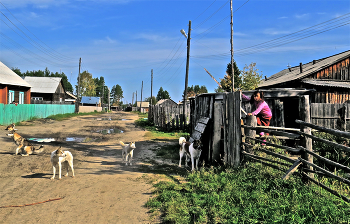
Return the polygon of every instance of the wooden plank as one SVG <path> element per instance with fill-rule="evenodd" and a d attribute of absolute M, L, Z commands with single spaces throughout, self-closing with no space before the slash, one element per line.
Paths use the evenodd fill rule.
<path fill-rule="evenodd" d="M 277 161 L 263 157 L 258 156 L 244 151 L 242 151 L 242 154 L 246 156 L 254 158 L 259 159 L 270 162 L 275 163 L 280 165 L 289 166 L 291 165 L 289 163 L 285 163 Z"/>
<path fill-rule="evenodd" d="M 350 133 L 348 132 L 341 131 L 332 129 L 326 128 L 316 125 L 310 124 L 310 123 L 299 120 L 294 121 L 299 124 L 301 124 L 317 130 L 338 136 L 348 138 L 350 138 Z"/>
<path fill-rule="evenodd" d="M 333 178 L 337 180 L 347 184 L 350 185 L 350 181 L 344 178 L 338 176 L 318 166 L 303 159 L 299 157 L 298 159 L 304 163 L 308 164 L 308 165 L 313 167 L 318 170 L 319 170 L 328 175 L 328 176 Z"/>
<path fill-rule="evenodd" d="M 300 160 L 297 160 L 290 168 L 282 178 L 283 180 L 287 180 L 291 174 L 293 174 L 302 163 Z"/>
<path fill-rule="evenodd" d="M 256 127 L 252 127 L 245 125 L 241 125 L 246 129 L 252 129 L 261 131 L 269 133 L 272 135 L 280 136 L 284 136 L 289 138 L 290 139 L 296 139 L 300 138 L 301 135 L 299 134 L 292 133 L 279 131 L 275 131 L 271 129 L 261 128 Z"/>
<path fill-rule="evenodd" d="M 241 159 L 241 144 L 242 140 L 241 125 L 241 113 L 240 115 L 241 109 L 241 93 L 242 92 L 238 91 L 233 93 L 234 100 L 233 115 L 233 149 L 234 159 L 233 163 L 234 167 L 238 167 L 240 165 Z"/>
<path fill-rule="evenodd" d="M 261 147 L 257 147 L 259 148 L 255 148 L 259 151 L 263 152 L 267 154 L 281 159 L 291 163 L 294 163 L 296 160 L 280 154 L 267 150 Z M 247 147 L 253 147 L 253 146 L 247 143 L 243 143 L 242 141 L 242 145 L 245 145 Z"/>
<path fill-rule="evenodd" d="M 266 144 L 266 145 L 275 147 L 284 149 L 288 151 L 295 152 L 297 153 L 301 151 L 300 149 L 296 149 L 291 147 L 279 145 L 268 142 L 264 142 L 263 140 L 255 138 L 251 138 L 247 136 L 246 139 L 254 140 L 258 142 Z"/>
<path fill-rule="evenodd" d="M 343 150 L 347 152 L 350 152 L 350 148 L 341 144 L 335 143 L 331 141 L 324 139 L 316 137 L 317 136 L 310 135 L 303 133 L 303 135 L 305 135 L 310 138 L 316 141 L 319 141 L 327 144 L 332 146 Z"/>
<path fill-rule="evenodd" d="M 213 133 L 212 146 L 212 161 L 216 161 L 219 162 L 221 158 L 220 157 L 221 150 L 220 149 L 221 131 L 222 121 L 221 117 L 222 115 L 222 103 L 214 103 L 213 114 L 213 128 L 212 135 Z"/>
<path fill-rule="evenodd" d="M 313 178 L 309 177 L 306 173 L 302 172 L 301 173 L 302 175 L 309 180 L 326 190 L 334 195 L 335 195 L 343 199 L 344 201 L 349 202 L 350 202 L 350 199 L 340 194 L 336 191 L 333 190 L 321 183 L 317 181 Z"/>
<path fill-rule="evenodd" d="M 197 131 L 201 133 L 204 133 L 204 131 L 207 125 L 202 123 L 197 123 L 196 128 L 195 126 L 195 131 Z"/>
<path fill-rule="evenodd" d="M 209 117 L 200 117 L 197 122 L 198 123 L 207 124 L 209 120 Z"/>

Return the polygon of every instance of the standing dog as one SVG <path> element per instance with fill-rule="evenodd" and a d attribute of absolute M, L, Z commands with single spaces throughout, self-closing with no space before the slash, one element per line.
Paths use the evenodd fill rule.
<path fill-rule="evenodd" d="M 121 140 L 120 143 L 123 148 L 122 151 L 122 155 L 123 161 L 125 161 L 127 166 L 128 162 L 129 162 L 129 165 L 132 165 L 131 160 L 132 162 L 133 154 L 133 150 L 136 148 L 135 143 L 136 142 L 132 142 L 128 144 L 124 144 Z"/>
<path fill-rule="evenodd" d="M 194 163 L 196 163 L 196 168 L 198 171 L 198 164 L 199 160 L 202 150 L 202 144 L 200 140 L 194 140 L 194 142 L 193 143 L 189 142 L 184 142 L 182 146 L 182 147 L 188 155 L 189 153 L 192 163 L 192 171 L 194 171 Z"/>
<path fill-rule="evenodd" d="M 184 146 L 184 143 L 186 143 L 186 139 L 184 137 L 180 137 L 179 140 L 180 149 L 179 152 L 180 158 L 179 163 L 179 167 L 181 167 L 181 164 L 182 158 L 185 154 L 186 156 L 185 165 L 187 168 L 187 163 L 189 160 L 190 156 L 189 152 L 186 151 Z"/>
<path fill-rule="evenodd" d="M 62 162 L 63 164 L 64 162 L 67 168 L 67 172 L 65 176 L 68 176 L 68 163 L 71 168 L 72 173 L 72 177 L 74 177 L 73 161 L 73 157 L 71 153 L 68 151 L 63 151 L 60 146 L 59 148 L 51 153 L 51 162 L 53 166 L 53 175 L 51 178 L 52 181 L 55 177 L 56 170 L 56 166 L 58 165 L 59 171 L 59 179 L 61 179 Z"/>

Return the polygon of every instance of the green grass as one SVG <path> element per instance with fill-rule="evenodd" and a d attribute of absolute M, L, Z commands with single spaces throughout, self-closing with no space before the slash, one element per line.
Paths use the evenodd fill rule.
<path fill-rule="evenodd" d="M 146 205 L 154 213 L 160 212 L 164 223 L 289 223 L 350 223 L 350 205 L 347 203 L 321 190 L 316 185 L 304 185 L 299 177 L 282 180 L 283 173 L 271 169 L 258 163 L 251 163 L 246 167 L 242 167 L 238 169 L 226 168 L 222 167 L 218 168 L 202 168 L 200 171 L 191 173 L 185 178 L 186 182 L 173 181 L 170 177 L 168 180 L 155 183 L 155 197 L 149 200 Z"/>

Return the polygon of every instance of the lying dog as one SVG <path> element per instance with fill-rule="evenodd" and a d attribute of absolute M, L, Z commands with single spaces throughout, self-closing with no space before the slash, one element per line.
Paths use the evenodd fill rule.
<path fill-rule="evenodd" d="M 15 155 L 17 155 L 20 149 L 22 149 L 23 146 L 29 146 L 29 145 L 28 141 L 13 130 L 12 129 L 11 134 L 7 134 L 7 135 L 12 137 L 13 140 L 18 147 L 17 146 L 16 151 Z"/>
<path fill-rule="evenodd" d="M 202 150 L 202 144 L 200 140 L 194 140 L 194 142 L 193 143 L 189 142 L 184 142 L 182 146 L 182 147 L 189 156 L 190 154 L 190 156 L 192 163 L 192 171 L 194 171 L 194 163 L 196 163 L 196 168 L 198 171 L 198 164 L 199 160 Z"/>
<path fill-rule="evenodd" d="M 51 178 L 52 181 L 55 177 L 56 171 L 56 167 L 58 164 L 59 172 L 59 179 L 61 179 L 62 162 L 63 163 L 64 163 L 67 168 L 67 172 L 65 176 L 68 176 L 68 163 L 71 168 L 72 173 L 72 177 L 74 177 L 73 158 L 72 154 L 68 151 L 63 151 L 60 146 L 59 148 L 51 153 L 51 161 L 53 168 L 53 175 Z"/>
<path fill-rule="evenodd" d="M 125 161 L 127 166 L 128 162 L 129 162 L 129 165 L 132 165 L 131 160 L 132 162 L 133 154 L 133 150 L 136 148 L 135 143 L 136 142 L 132 142 L 128 144 L 124 144 L 121 140 L 120 143 L 123 148 L 122 151 L 122 155 L 123 161 Z"/>
<path fill-rule="evenodd" d="M 20 149 L 21 151 L 21 155 L 24 156 L 29 156 L 31 154 L 36 154 L 40 153 L 44 151 L 44 147 L 42 144 L 37 150 L 34 145 L 33 145 L 24 138 L 22 137 L 19 145 L 16 150 L 16 155 L 18 155 Z"/>

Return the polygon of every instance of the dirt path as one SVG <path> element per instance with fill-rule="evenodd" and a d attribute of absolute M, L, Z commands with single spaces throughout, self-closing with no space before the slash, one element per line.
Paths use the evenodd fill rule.
<path fill-rule="evenodd" d="M 140 168 L 145 166 L 145 162 L 147 158 L 153 157 L 151 148 L 164 144 L 174 144 L 174 142 L 153 142 L 145 137 L 146 131 L 135 126 L 134 121 L 139 117 L 133 113 L 118 112 L 94 116 L 82 116 L 63 121 L 56 121 L 45 119 L 29 122 L 24 126 L 17 126 L 17 133 L 27 138 L 58 138 L 57 141 L 42 143 L 35 143 L 35 145 L 43 144 L 45 149 L 42 154 L 25 157 L 14 155 L 16 146 L 2 126 L 0 132 L 0 206 L 22 205 L 45 201 L 51 199 L 61 199 L 31 206 L 0 208 L 0 223 L 156 223 L 158 220 L 150 220 L 148 209 L 143 206 L 152 195 L 152 186 L 148 184 L 141 177 L 146 173 Z M 73 153 L 74 158 L 75 178 L 71 178 L 71 171 L 68 177 L 64 177 L 60 180 L 50 180 L 52 173 L 52 168 L 49 154 L 60 146 Z M 133 166 L 127 166 L 122 162 L 120 141 L 127 142 L 136 141 L 136 147 Z M 115 129 L 117 133 L 109 134 L 104 134 L 96 132 L 103 129 Z M 78 142 L 83 138 L 85 142 Z M 80 137 L 72 140 L 71 137 Z M 123 132 L 118 133 L 118 129 Z"/>

